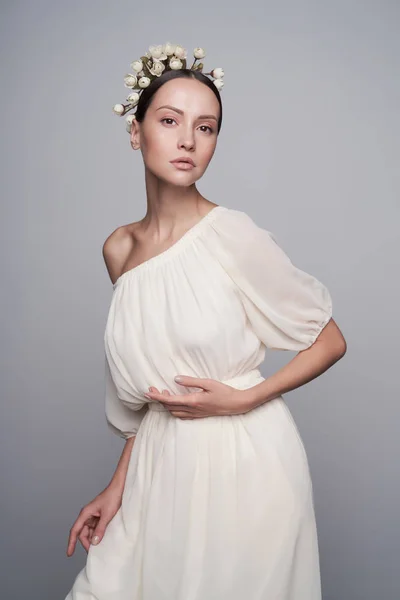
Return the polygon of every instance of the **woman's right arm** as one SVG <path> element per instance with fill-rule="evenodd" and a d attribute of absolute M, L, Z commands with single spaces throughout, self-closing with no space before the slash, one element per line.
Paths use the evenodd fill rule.
<path fill-rule="evenodd" d="M 130 458 L 136 435 L 127 437 L 121 456 L 114 474 L 108 486 L 92 501 L 81 509 L 77 519 L 71 528 L 67 548 L 67 556 L 72 556 L 75 550 L 77 540 L 78 538 L 87 552 L 91 544 L 98 544 L 101 540 L 108 524 L 120 507 Z M 103 259 L 113 284 L 121 271 L 121 266 L 131 249 L 130 244 L 130 236 L 127 236 L 125 227 L 118 227 L 106 240 L 103 245 Z M 114 392 L 108 367 L 106 373 L 107 390 L 106 412 L 113 410 L 113 414 L 107 414 L 115 424 L 118 416 L 116 409 L 111 402 Z M 109 405 L 107 402 L 109 398 L 111 399 Z M 126 415 L 132 416 L 130 412 Z"/>
<path fill-rule="evenodd" d="M 91 544 L 98 544 L 102 539 L 108 524 L 118 511 L 121 505 L 123 492 L 131 454 L 136 436 L 132 436 L 127 439 L 119 461 L 114 474 L 106 488 L 88 504 L 82 508 L 75 522 L 71 528 L 67 548 L 67 556 L 72 556 L 75 550 L 78 538 L 87 552 Z"/>
<path fill-rule="evenodd" d="M 126 442 L 119 461 L 116 468 L 115 472 L 108 486 L 115 487 L 119 489 L 123 490 L 125 483 L 130 458 L 136 436 L 131 436 L 133 437 L 128 438 Z"/>

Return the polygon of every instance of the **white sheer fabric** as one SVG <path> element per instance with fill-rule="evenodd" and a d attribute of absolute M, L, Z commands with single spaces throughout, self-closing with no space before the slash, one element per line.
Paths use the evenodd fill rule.
<path fill-rule="evenodd" d="M 217 205 L 169 249 L 124 273 L 115 283 L 104 337 L 106 356 L 106 417 L 111 430 L 126 439 L 136 434 L 120 509 L 110 523 L 100 544 L 89 549 L 86 565 L 78 575 L 66 600 L 240 600 L 245 597 L 254 600 L 321 600 L 318 548 L 311 481 L 306 454 L 297 428 L 282 395 L 244 414 L 184 420 L 172 416 L 159 402 L 147 402 L 144 394 L 150 385 L 178 394 L 196 391 L 177 384 L 173 377 L 178 374 L 215 379 L 240 390 L 264 381 L 259 369 L 267 348 L 298 351 L 309 348 L 332 316 L 332 301 L 328 290 L 318 279 L 294 266 L 269 231 L 257 226 L 247 213 Z"/>

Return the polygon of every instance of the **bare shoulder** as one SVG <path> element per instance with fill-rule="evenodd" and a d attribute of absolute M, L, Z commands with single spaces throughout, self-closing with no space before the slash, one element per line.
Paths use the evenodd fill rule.
<path fill-rule="evenodd" d="M 102 250 L 104 261 L 112 283 L 114 284 L 116 280 L 122 272 L 124 264 L 131 253 L 135 245 L 135 233 L 138 223 L 131 223 L 131 224 L 119 226 L 108 236 L 103 245 Z"/>

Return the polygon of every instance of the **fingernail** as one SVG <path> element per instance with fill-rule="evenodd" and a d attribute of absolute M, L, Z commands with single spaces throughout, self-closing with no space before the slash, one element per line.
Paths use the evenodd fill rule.
<path fill-rule="evenodd" d="M 149 394 L 145 393 L 144 394 L 145 397 L 150 399 L 151 397 Z"/>
<path fill-rule="evenodd" d="M 180 376 L 175 376 L 174 380 L 177 382 L 181 382 L 183 378 Z"/>
<path fill-rule="evenodd" d="M 92 544 L 96 545 L 97 543 L 98 545 L 99 539 L 99 535 L 98 537 L 97 535 L 93 537 L 92 540 Z"/>

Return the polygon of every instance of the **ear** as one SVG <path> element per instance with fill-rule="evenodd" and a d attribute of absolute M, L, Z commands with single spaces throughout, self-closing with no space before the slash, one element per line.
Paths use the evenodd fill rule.
<path fill-rule="evenodd" d="M 131 145 L 132 149 L 136 150 L 140 148 L 140 126 L 136 119 L 133 119 L 131 127 L 130 140 Z"/>

